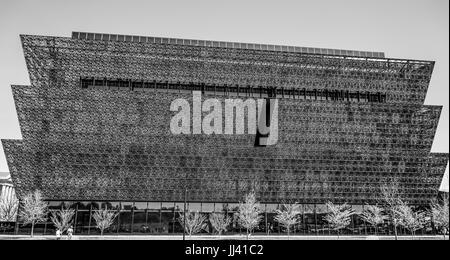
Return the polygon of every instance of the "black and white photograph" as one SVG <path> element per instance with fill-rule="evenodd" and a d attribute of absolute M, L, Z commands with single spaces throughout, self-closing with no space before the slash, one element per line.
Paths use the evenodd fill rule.
<path fill-rule="evenodd" d="M 387 240 L 392 241 L 444 241 L 449 239 L 449 1 L 445 0 L 147 0 L 0 0 L 0 248 L 4 241 L 105 240 L 145 240 L 149 244 L 166 241 L 182 256 L 234 257 L 245 256 L 262 257 L 275 247 L 270 243 L 280 241 L 292 248 L 306 240 L 327 241 Z"/>

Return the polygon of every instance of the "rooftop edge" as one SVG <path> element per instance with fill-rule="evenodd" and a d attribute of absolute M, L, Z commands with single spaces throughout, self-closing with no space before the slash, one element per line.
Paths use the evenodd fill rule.
<path fill-rule="evenodd" d="M 169 38 L 160 37 L 140 36 L 127 35 L 98 33 L 80 32 L 72 32 L 72 39 L 83 40 L 91 40 L 108 41 L 125 42 L 148 43 L 166 44 L 185 45 L 192 46 L 211 47 L 254 50 L 268 51 L 287 52 L 312 54 L 331 55 L 348 56 L 370 58 L 385 58 L 385 52 L 375 52 L 350 50 L 330 49 L 320 48 L 302 47 L 278 45 L 262 44 L 218 41 L 198 40 L 189 39 Z"/>

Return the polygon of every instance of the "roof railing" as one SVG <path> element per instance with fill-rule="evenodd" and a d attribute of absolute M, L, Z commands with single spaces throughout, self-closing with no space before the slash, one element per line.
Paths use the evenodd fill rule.
<path fill-rule="evenodd" d="M 85 40 L 111 41 L 120 42 L 152 43 L 159 44 L 167 44 L 182 45 L 206 47 L 228 48 L 237 49 L 243 49 L 267 51 L 287 52 L 313 54 L 330 55 L 371 58 L 385 58 L 385 52 L 380 52 L 359 51 L 351 50 L 329 49 L 321 48 L 301 47 L 293 46 L 275 45 L 265 44 L 245 43 L 233 42 L 213 41 L 188 39 L 168 38 L 160 37 L 138 36 L 112 34 L 94 33 L 80 32 L 72 32 L 72 39 Z"/>

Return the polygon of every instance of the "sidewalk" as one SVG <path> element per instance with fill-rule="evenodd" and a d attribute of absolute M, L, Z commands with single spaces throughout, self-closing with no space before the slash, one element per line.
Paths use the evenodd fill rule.
<path fill-rule="evenodd" d="M 163 236 L 159 235 L 155 236 L 142 236 L 138 235 L 130 236 L 119 235 L 115 236 L 93 236 L 74 236 L 72 240 L 182 240 L 182 236 L 180 235 Z M 209 235 L 205 236 L 193 236 L 192 238 L 186 237 L 186 240 L 246 240 L 246 237 L 241 235 L 223 236 L 216 236 Z M 14 235 L 0 235 L 0 240 L 56 240 L 55 236 L 36 236 L 32 238 L 29 236 L 20 235 L 16 236 Z M 395 240 L 395 236 L 382 236 L 378 237 L 374 236 L 341 236 L 339 240 Z M 291 236 L 289 240 L 338 240 L 337 236 Z M 400 236 L 398 240 L 443 240 L 443 236 L 418 236 L 414 237 L 408 236 Z M 288 240 L 288 236 L 260 236 L 256 235 L 251 237 L 250 240 L 256 241 L 267 240 Z M 66 240 L 65 235 L 61 240 Z M 447 235 L 446 240 L 450 239 Z"/>

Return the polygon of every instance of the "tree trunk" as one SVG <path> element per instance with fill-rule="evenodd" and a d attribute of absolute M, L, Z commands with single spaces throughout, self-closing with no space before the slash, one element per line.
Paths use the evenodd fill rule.
<path fill-rule="evenodd" d="M 249 240 L 249 230 L 247 228 L 247 240 Z"/>
<path fill-rule="evenodd" d="M 103 236 L 104 232 L 103 228 L 101 231 L 101 236 Z"/>
<path fill-rule="evenodd" d="M 34 225 L 36 224 L 32 223 L 31 234 L 31 238 L 35 237 L 34 236 Z"/>
<path fill-rule="evenodd" d="M 287 230 L 288 236 L 288 240 L 290 240 L 290 229 L 288 226 Z"/>
<path fill-rule="evenodd" d="M 390 207 L 391 208 L 390 210 L 392 215 L 391 217 L 392 223 L 394 226 L 394 231 L 395 239 L 397 242 L 398 238 L 397 229 L 397 224 L 396 222 L 394 209 L 391 205 Z"/>
<path fill-rule="evenodd" d="M 340 240 L 340 232 L 341 231 L 337 230 L 338 240 Z"/>
<path fill-rule="evenodd" d="M 398 225 L 394 224 L 394 229 L 395 239 L 397 242 L 398 239 L 397 226 Z"/>
<path fill-rule="evenodd" d="M 378 229 L 376 225 L 375 226 L 375 236 L 378 236 Z"/>

